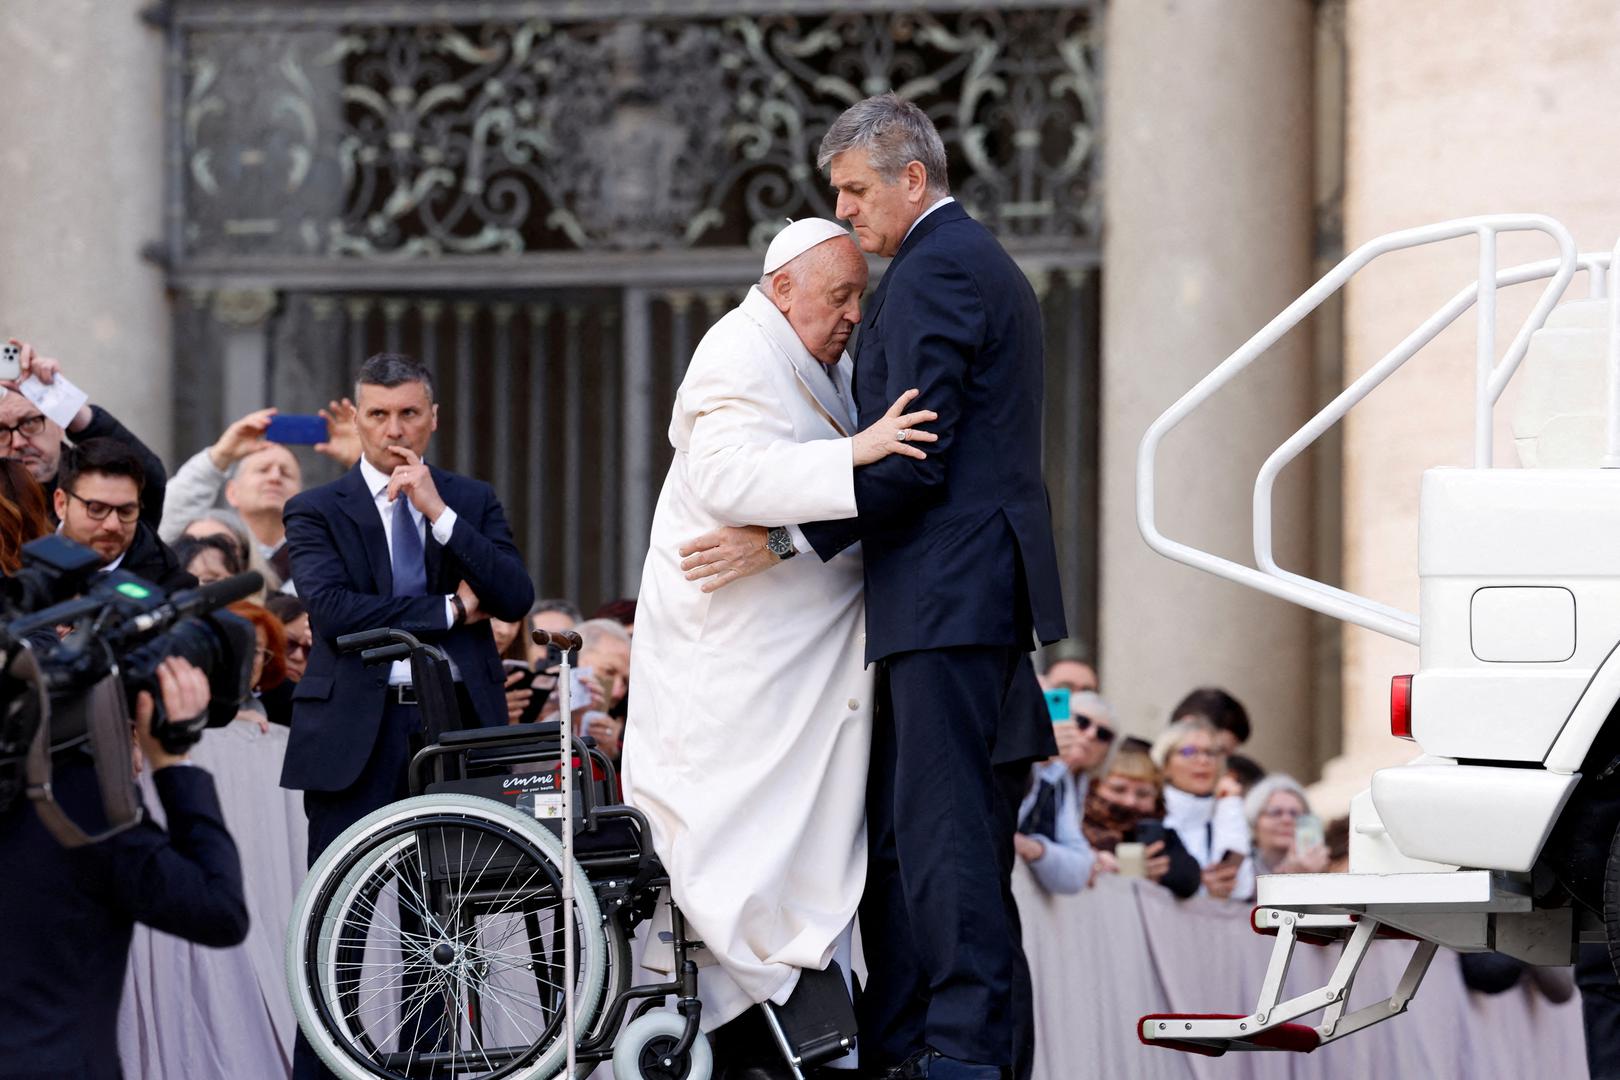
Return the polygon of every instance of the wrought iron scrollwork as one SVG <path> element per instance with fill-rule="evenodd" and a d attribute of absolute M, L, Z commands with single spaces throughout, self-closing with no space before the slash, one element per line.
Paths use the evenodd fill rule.
<path fill-rule="evenodd" d="M 199 25 L 178 35 L 183 92 L 178 181 L 186 224 L 178 259 L 251 255 L 413 260 L 449 253 L 503 255 L 549 251 L 647 251 L 763 245 L 789 215 L 830 214 L 829 194 L 814 165 L 815 148 L 832 117 L 854 100 L 891 88 L 927 108 L 947 142 L 957 196 L 1003 236 L 1035 246 L 1094 244 L 1097 228 L 1098 23 L 1090 3 L 1048 7 L 844 14 L 711 14 L 570 21 L 558 17 L 495 19 L 475 24 L 301 22 L 282 6 L 283 23 L 238 29 Z M 423 5 L 424 18 L 443 18 L 444 5 Z"/>

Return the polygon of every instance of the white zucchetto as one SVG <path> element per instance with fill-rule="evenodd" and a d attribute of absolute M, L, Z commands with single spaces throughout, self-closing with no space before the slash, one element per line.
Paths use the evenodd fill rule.
<path fill-rule="evenodd" d="M 766 253 L 763 270 L 765 274 L 773 273 L 809 249 L 832 238 L 851 235 L 848 229 L 837 222 L 819 218 L 805 218 L 791 222 L 777 234 L 770 244 Z"/>

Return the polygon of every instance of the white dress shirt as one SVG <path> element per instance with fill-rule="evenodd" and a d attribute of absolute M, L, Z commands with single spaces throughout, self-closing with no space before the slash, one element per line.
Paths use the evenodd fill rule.
<path fill-rule="evenodd" d="M 388 486 L 391 478 L 362 457 L 359 466 L 368 489 L 372 495 L 384 529 L 386 548 L 392 558 L 392 531 L 394 520 L 393 500 L 389 497 Z M 442 546 L 447 546 L 452 536 L 457 518 L 455 511 L 447 506 L 437 521 L 432 523 L 432 536 Z M 409 660 L 394 661 L 391 667 L 388 681 L 389 685 L 409 685 L 413 681 Z M 426 518 L 412 503 L 408 511 L 421 539 L 424 553 L 426 549 Z M 455 609 L 448 593 L 445 597 L 446 629 L 455 624 Z M 451 667 L 453 676 L 459 681 L 460 676 L 452 660 Z"/>
<path fill-rule="evenodd" d="M 919 215 L 909 228 L 902 240 L 902 244 L 922 220 L 941 207 L 955 201 L 953 196 L 947 195 L 937 200 Z"/>

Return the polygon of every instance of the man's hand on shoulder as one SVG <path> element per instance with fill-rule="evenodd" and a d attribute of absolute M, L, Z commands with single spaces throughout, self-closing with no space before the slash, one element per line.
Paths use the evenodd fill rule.
<path fill-rule="evenodd" d="M 402 494 L 432 523 L 436 522 L 448 506 L 438 493 L 429 468 L 413 450 L 404 446 L 393 446 L 389 449 L 405 459 L 407 463 L 396 467 L 391 475 L 388 490 L 390 501 Z"/>
<path fill-rule="evenodd" d="M 683 559 L 681 566 L 688 581 L 703 580 L 702 592 L 711 593 L 736 581 L 770 568 L 783 560 L 769 550 L 766 541 L 768 529 L 761 526 L 721 527 L 687 542 L 678 550 Z"/>

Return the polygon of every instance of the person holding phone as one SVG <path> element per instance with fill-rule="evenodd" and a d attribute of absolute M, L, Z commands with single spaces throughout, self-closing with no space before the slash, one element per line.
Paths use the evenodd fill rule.
<path fill-rule="evenodd" d="M 1254 861 L 1257 874 L 1321 873 L 1326 871 L 1329 861 L 1321 820 L 1312 813 L 1305 791 L 1293 778 L 1282 774 L 1273 774 L 1258 782 L 1245 800 L 1245 813 L 1254 834 Z"/>
<path fill-rule="evenodd" d="M 1214 793 L 1224 769 L 1224 757 L 1214 725 L 1200 716 L 1188 716 L 1174 722 L 1155 741 L 1149 754 L 1165 776 L 1165 825 L 1175 833 L 1202 868 L 1202 884 L 1199 894 L 1224 899 L 1246 900 L 1254 895 L 1254 867 L 1249 855 L 1251 842 L 1241 800 L 1234 796 L 1219 798 Z"/>
<path fill-rule="evenodd" d="M 1082 824 L 1083 832 L 1096 853 L 1094 874 L 1125 873 L 1129 868 L 1119 856 L 1119 849 L 1128 844 L 1136 845 L 1141 863 L 1139 877 L 1156 882 L 1182 900 L 1194 896 L 1203 885 L 1201 867 L 1183 845 L 1176 833 L 1163 826 L 1163 776 L 1146 751 L 1128 746 L 1113 754 L 1103 775 L 1089 789 Z"/>
<path fill-rule="evenodd" d="M 1095 855 L 1081 828 L 1081 816 L 1093 776 L 1102 768 L 1116 742 L 1112 713 L 1106 702 L 1094 692 L 1071 693 L 1066 687 L 1046 691 L 1059 751 L 1057 757 L 1033 767 L 1030 788 L 1019 808 L 1018 829 L 1013 838 L 1015 851 L 1047 893 L 1070 894 L 1082 891 L 1092 878 Z"/>
<path fill-rule="evenodd" d="M 175 543 L 190 525 L 216 507 L 222 497 L 251 538 L 260 556 L 284 584 L 292 578 L 291 559 L 282 518 L 288 501 L 303 490 L 301 465 L 290 445 L 306 444 L 350 468 L 359 458 L 358 437 L 354 434 L 353 406 L 346 397 L 315 416 L 283 416 L 274 407 L 256 410 L 231 423 L 214 443 L 190 457 L 169 481 L 158 535 L 167 543 Z"/>

